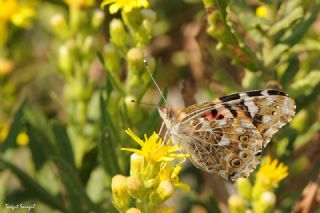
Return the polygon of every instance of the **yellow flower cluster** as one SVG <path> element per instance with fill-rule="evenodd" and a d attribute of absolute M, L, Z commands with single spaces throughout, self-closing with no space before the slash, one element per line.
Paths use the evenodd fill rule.
<path fill-rule="evenodd" d="M 187 154 L 175 153 L 178 151 L 178 147 L 165 144 L 164 145 L 162 140 L 158 134 L 154 133 L 149 137 L 145 136 L 143 141 L 129 129 L 125 132 L 132 137 L 141 147 L 141 149 L 126 148 L 122 148 L 122 150 L 134 152 L 131 156 L 130 165 L 130 176 L 126 177 L 121 175 L 114 176 L 112 180 L 113 202 L 116 207 L 121 211 L 127 211 L 130 207 L 131 199 L 135 199 L 136 208 L 142 212 L 152 212 L 156 209 L 159 210 L 161 209 L 166 211 L 163 212 L 173 212 L 172 208 L 166 208 L 160 205 L 170 197 L 171 197 L 177 187 L 189 190 L 189 186 L 179 181 L 179 175 L 182 168 L 180 164 L 174 165 L 172 161 L 176 159 L 182 160 L 186 158 Z"/>
<path fill-rule="evenodd" d="M 8 24 L 6 23 L 11 22 L 15 25 L 21 27 L 29 27 L 31 24 L 32 17 L 33 19 L 36 14 L 34 8 L 34 3 L 30 2 L 32 1 L 19 2 L 15 0 L 0 0 L 0 6 L 1 4 L 0 11 L 0 24 Z"/>
<path fill-rule="evenodd" d="M 273 191 L 277 188 L 280 181 L 284 179 L 288 174 L 288 168 L 283 163 L 279 163 L 278 159 L 272 160 L 268 155 L 260 167 L 256 175 L 255 183 L 253 186 L 248 179 L 244 178 L 240 178 L 236 181 L 236 185 L 239 195 L 234 195 L 229 198 L 228 203 L 230 212 L 244 213 L 248 211 L 248 210 L 259 213 L 260 212 L 268 213 L 273 211 L 274 206 L 276 202 L 276 197 Z"/>
<path fill-rule="evenodd" d="M 256 175 L 257 182 L 258 181 L 266 187 L 269 188 L 275 188 L 277 187 L 279 182 L 288 176 L 288 167 L 278 161 L 277 159 L 273 160 L 268 155 L 265 160 L 262 164 L 259 170 Z"/>
<path fill-rule="evenodd" d="M 101 6 L 103 9 L 106 5 L 111 4 L 109 8 L 110 13 L 113 14 L 119 11 L 119 10 L 123 10 L 124 13 L 128 13 L 132 11 L 135 8 L 145 8 L 149 7 L 149 2 L 146 0 L 103 0 Z"/>

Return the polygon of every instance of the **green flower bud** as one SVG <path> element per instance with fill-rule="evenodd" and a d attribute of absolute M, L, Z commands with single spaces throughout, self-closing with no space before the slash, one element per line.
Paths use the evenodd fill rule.
<path fill-rule="evenodd" d="M 81 52 L 86 55 L 91 54 L 89 53 L 93 52 L 94 40 L 93 36 L 87 36 L 84 40 L 82 45 L 81 46 Z"/>
<path fill-rule="evenodd" d="M 238 191 L 242 197 L 248 201 L 252 200 L 251 199 L 252 186 L 249 180 L 250 179 L 244 178 L 238 178 L 236 182 L 236 186 Z"/>
<path fill-rule="evenodd" d="M 141 113 L 141 110 L 139 110 L 138 105 L 138 104 L 132 101 L 137 99 L 133 96 L 126 96 L 124 100 L 126 108 L 127 113 L 130 119 L 133 123 L 137 123 L 143 119 L 143 113 Z M 131 90 L 130 92 L 135 92 Z M 141 81 L 140 82 L 141 84 Z"/>
<path fill-rule="evenodd" d="M 256 213 L 269 213 L 273 212 L 273 209 L 275 205 L 276 201 L 276 197 L 274 193 L 269 191 L 267 191 L 262 194 L 258 202 L 255 202 L 253 206 L 253 211 Z"/>
<path fill-rule="evenodd" d="M 126 213 L 141 213 L 141 211 L 139 209 L 135 208 L 131 208 L 127 210 Z"/>
<path fill-rule="evenodd" d="M 144 162 L 144 157 L 139 155 L 135 153 L 133 153 L 130 158 L 130 175 L 132 176 L 136 176 L 141 177 L 141 170 L 143 166 Z"/>
<path fill-rule="evenodd" d="M 136 75 L 140 75 L 143 69 L 142 69 L 144 65 L 143 66 L 144 54 L 142 50 L 143 49 L 137 48 L 133 48 L 129 50 L 127 54 L 127 57 L 129 69 L 129 73 L 135 74 Z"/>
<path fill-rule="evenodd" d="M 63 45 L 59 48 L 59 56 L 58 60 L 59 64 L 59 68 L 61 69 L 62 73 L 66 75 L 67 76 L 71 74 L 74 66 L 74 43 L 72 42 L 68 42 L 67 44 Z"/>
<path fill-rule="evenodd" d="M 142 194 L 143 196 L 143 188 L 144 186 L 142 181 L 139 177 L 135 176 L 129 176 L 126 180 L 128 191 L 129 194 L 134 197 L 137 198 L 141 197 Z"/>
<path fill-rule="evenodd" d="M 113 77 L 117 77 L 118 79 L 118 76 L 120 68 L 120 58 L 116 49 L 113 44 L 108 43 L 110 44 L 106 44 L 104 48 L 103 53 L 106 69 L 114 75 Z"/>
<path fill-rule="evenodd" d="M 110 30 L 111 42 L 115 45 L 121 48 L 125 48 L 127 44 L 127 34 L 123 24 L 121 20 L 119 19 L 113 19 L 110 23 Z"/>
<path fill-rule="evenodd" d="M 100 10 L 95 10 L 92 17 L 91 22 L 92 27 L 95 29 L 100 29 L 101 26 L 104 20 L 104 12 L 103 12 Z"/>
<path fill-rule="evenodd" d="M 115 206 L 119 209 L 123 211 L 128 208 L 131 201 L 131 198 L 127 191 L 126 177 L 121 175 L 117 175 L 113 177 L 111 183 L 113 198 L 113 202 Z"/>
<path fill-rule="evenodd" d="M 57 14 L 53 16 L 52 16 L 50 20 L 50 23 L 54 32 L 60 37 L 62 38 L 66 38 L 69 34 L 69 31 L 67 22 L 65 18 L 62 14 Z"/>
<path fill-rule="evenodd" d="M 172 196 L 175 190 L 175 189 L 170 180 L 164 180 L 162 181 L 161 181 L 156 191 L 157 191 L 157 193 L 160 199 L 163 201 L 167 200 L 168 198 Z"/>
<path fill-rule="evenodd" d="M 229 197 L 228 201 L 228 205 L 231 213 L 245 213 L 246 209 L 245 203 L 243 199 L 238 195 L 231 195 L 233 196 Z"/>

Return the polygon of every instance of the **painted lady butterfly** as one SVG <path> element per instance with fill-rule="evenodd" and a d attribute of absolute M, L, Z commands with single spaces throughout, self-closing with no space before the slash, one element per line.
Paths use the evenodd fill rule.
<path fill-rule="evenodd" d="M 184 109 L 176 109 L 165 106 L 159 107 L 158 110 L 163 119 L 173 143 L 178 145 L 182 150 L 190 155 L 190 159 L 196 167 L 208 172 L 215 172 L 227 180 L 234 181 L 240 177 L 247 177 L 254 169 L 260 161 L 260 157 L 263 149 L 269 142 L 274 134 L 283 126 L 292 120 L 295 114 L 295 102 L 283 92 L 271 89 L 269 90 L 259 90 L 240 93 L 222 97 L 212 102 L 206 102 L 190 106 Z"/>

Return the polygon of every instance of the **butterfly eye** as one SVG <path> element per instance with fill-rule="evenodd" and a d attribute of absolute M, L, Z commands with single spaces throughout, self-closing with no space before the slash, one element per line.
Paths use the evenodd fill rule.
<path fill-rule="evenodd" d="M 237 158 L 235 158 L 230 161 L 230 165 L 235 168 L 236 168 L 240 167 L 241 163 L 241 159 Z"/>

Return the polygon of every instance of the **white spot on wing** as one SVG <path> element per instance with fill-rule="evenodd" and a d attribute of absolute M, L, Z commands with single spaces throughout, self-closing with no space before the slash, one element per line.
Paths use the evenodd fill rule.
<path fill-rule="evenodd" d="M 223 136 L 219 142 L 218 141 L 218 146 L 225 146 L 230 145 L 230 140 L 224 137 Z"/>
<path fill-rule="evenodd" d="M 220 126 L 222 126 L 226 125 L 226 120 L 217 120 L 215 123 Z"/>
<path fill-rule="evenodd" d="M 271 119 L 271 117 L 267 115 L 266 115 L 262 117 L 262 122 L 264 123 L 268 123 Z"/>
<path fill-rule="evenodd" d="M 254 102 L 244 102 L 244 103 L 248 108 L 249 112 L 252 118 L 253 116 L 254 118 L 254 115 L 258 112 L 258 108 L 255 104 Z"/>

